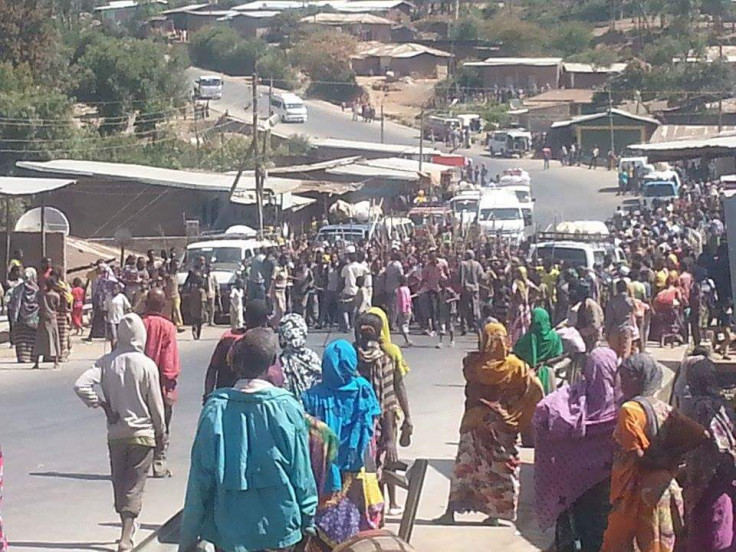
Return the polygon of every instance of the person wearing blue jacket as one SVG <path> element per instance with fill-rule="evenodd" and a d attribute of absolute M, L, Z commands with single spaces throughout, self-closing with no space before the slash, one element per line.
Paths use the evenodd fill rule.
<path fill-rule="evenodd" d="M 303 409 L 290 392 L 275 387 L 265 380 L 268 368 L 276 361 L 277 346 L 273 332 L 265 328 L 257 328 L 248 331 L 234 347 L 232 363 L 240 378 L 233 388 L 218 389 L 209 396 L 201 414 L 192 450 L 190 471 L 181 528 L 179 552 L 187 552 L 193 549 L 199 540 L 210 542 L 223 552 L 249 552 L 265 550 L 289 550 L 301 541 L 305 534 L 312 534 L 318 498 L 315 481 L 311 469 L 307 433 Z"/>

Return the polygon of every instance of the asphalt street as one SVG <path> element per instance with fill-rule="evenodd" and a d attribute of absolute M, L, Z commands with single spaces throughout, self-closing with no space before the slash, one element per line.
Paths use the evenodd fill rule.
<path fill-rule="evenodd" d="M 51 550 L 114 551 L 119 528 L 113 508 L 106 448 L 104 418 L 100 411 L 86 408 L 72 391 L 73 382 L 102 352 L 102 343 L 88 345 L 75 341 L 74 361 L 64 364 L 60 372 L 19 370 L 10 362 L 11 350 L 4 348 L 0 351 L 0 404 L 2 408 L 2 432 L 0 438 L 6 463 L 3 515 L 12 550 L 47 551 Z M 431 464 L 424 490 L 413 542 L 422 551 L 471 549 L 458 544 L 487 542 L 511 551 L 537 550 L 548 543 L 548 537 L 536 531 L 530 505 L 530 465 L 526 463 L 523 472 L 525 489 L 518 528 L 508 526 L 492 529 L 478 525 L 482 517 L 462 516 L 464 524 L 452 529 L 432 525 L 429 521 L 443 512 L 457 443 L 457 434 L 463 402 L 462 357 L 476 345 L 471 337 L 459 338 L 457 348 L 435 349 L 436 339 L 417 336 L 418 347 L 404 350 L 412 370 L 407 380 L 416 431 L 411 447 L 400 451 L 403 458 L 428 458 Z M 148 481 L 141 520 L 142 537 L 167 519 L 181 507 L 185 490 L 189 451 L 201 405 L 204 373 L 217 339 L 225 328 L 206 328 L 202 341 L 194 342 L 188 334 L 181 334 L 180 346 L 183 363 L 179 402 L 174 411 L 170 462 L 174 478 Z M 310 336 L 309 344 L 321 354 L 323 344 L 341 335 L 318 333 Z M 530 451 L 525 451 L 525 460 L 531 461 Z"/>
<path fill-rule="evenodd" d="M 472 158 L 474 163 L 485 163 L 491 175 L 501 174 L 504 169 L 519 167 L 526 169 L 530 174 L 532 181 L 532 194 L 535 199 L 534 225 L 544 230 L 549 224 L 565 220 L 604 220 L 612 214 L 619 202 L 615 195 L 616 174 L 602 169 L 593 171 L 582 167 L 563 167 L 553 160 L 551 170 L 545 171 L 541 160 L 529 159 L 508 159 L 492 158 L 478 147 L 468 150 L 458 150 L 463 154 Z M 304 124 L 278 123 L 273 130 L 286 134 L 298 134 L 316 138 L 329 138 L 373 142 L 381 142 L 380 122 L 368 123 L 352 121 L 352 115 L 349 111 L 343 112 L 340 107 L 318 100 L 305 100 L 308 110 L 308 122 Z M 221 112 L 227 111 L 234 116 L 250 120 L 253 112 L 245 108 L 252 105 L 252 94 L 250 86 L 243 78 L 225 77 L 222 99 L 210 102 L 212 109 Z M 384 143 L 419 146 L 419 131 L 387 120 L 384 131 Z M 259 86 L 259 112 L 263 118 L 268 117 L 268 86 Z M 188 74 L 192 81 L 204 71 L 190 67 Z"/>

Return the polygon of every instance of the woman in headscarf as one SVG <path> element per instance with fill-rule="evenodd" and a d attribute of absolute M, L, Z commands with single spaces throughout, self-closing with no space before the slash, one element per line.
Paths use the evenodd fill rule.
<path fill-rule="evenodd" d="M 55 277 L 50 275 L 45 280 L 45 288 L 39 294 L 39 323 L 37 327 L 33 351 L 34 368 L 38 369 L 42 356 L 45 361 L 53 361 L 53 368 L 57 369 L 61 356 L 61 344 L 58 325 L 58 313 L 62 299 L 60 295 L 56 290 L 57 284 Z"/>
<path fill-rule="evenodd" d="M 534 285 L 528 278 L 527 269 L 522 266 L 517 266 L 513 275 L 514 278 L 511 286 L 510 323 L 510 329 L 511 343 L 514 344 L 522 335 L 528 331 L 532 321 L 529 303 L 529 288 Z"/>
<path fill-rule="evenodd" d="M 689 395 L 681 403 L 682 412 L 706 428 L 710 434 L 708 440 L 699 447 L 686 455 L 684 498 L 686 514 L 686 525 L 688 529 L 687 552 L 716 551 L 736 551 L 736 416 L 732 407 L 721 397 L 713 361 L 706 356 L 690 365 L 686 373 Z"/>
<path fill-rule="evenodd" d="M 52 275 L 56 283 L 54 290 L 60 297 L 59 307 L 57 313 L 57 322 L 61 349 L 60 350 L 60 361 L 66 361 L 71 351 L 71 342 L 70 338 L 71 320 L 70 316 L 74 299 L 71 287 L 65 282 L 61 276 L 61 271 L 58 269 L 53 269 Z"/>
<path fill-rule="evenodd" d="M 329 344 L 323 353 L 322 368 L 322 382 L 303 393 L 302 398 L 306 413 L 325 423 L 337 436 L 339 443 L 337 455 L 331 465 L 325 486 L 326 496 L 321 496 L 315 520 L 319 537 L 326 545 L 325 550 L 331 549 L 361 531 L 378 528 L 382 520 L 383 498 L 377 483 L 374 439 L 377 420 L 381 414 L 380 404 L 370 383 L 357 374 L 358 359 L 355 348 L 345 340 L 338 340 Z"/>
<path fill-rule="evenodd" d="M 538 404 L 533 419 L 535 431 L 535 458 L 534 473 L 537 517 L 541 530 L 555 525 L 555 551 L 560 552 L 574 552 L 576 540 L 584 552 L 599 552 L 609 511 L 610 476 L 613 459 L 613 431 L 616 425 L 617 406 L 616 399 L 620 393 L 617 388 L 618 361 L 615 352 L 609 348 L 596 348 L 587 359 L 582 380 L 570 386 L 565 386 L 551 393 Z"/>
<path fill-rule="evenodd" d="M 509 352 L 507 331 L 502 324 L 489 323 L 482 330 L 479 351 L 470 353 L 465 357 L 463 372 L 467 383 L 465 388 L 466 402 L 460 429 L 459 446 L 453 473 L 447 510 L 436 522 L 447 524 L 454 523 L 454 513 L 481 512 L 488 516 L 487 524 L 496 525 L 498 519 L 516 520 L 519 495 L 520 462 L 517 442 L 520 432 L 526 430 L 530 424 L 536 405 L 543 396 L 543 390 L 540 382 L 524 361 Z"/>
<path fill-rule="evenodd" d="M 321 379 L 321 359 L 314 351 L 306 347 L 306 343 L 308 331 L 307 324 L 301 315 L 293 313 L 284 316 L 280 321 L 277 329 L 281 351 L 279 359 L 284 373 L 285 381 L 284 387 L 292 393 L 297 399 L 301 399 L 302 394 Z"/>
<path fill-rule="evenodd" d="M 8 307 L 9 316 L 12 320 L 13 332 L 13 343 L 15 347 L 17 360 L 21 363 L 31 362 L 36 333 L 39 321 L 39 289 L 37 283 L 37 274 L 35 268 L 29 267 L 24 270 L 24 282 L 13 289 Z"/>
<path fill-rule="evenodd" d="M 113 292 L 118 280 L 113 271 L 106 263 L 103 262 L 98 264 L 96 271 L 97 276 L 91 284 L 92 288 L 91 291 L 92 307 L 93 311 L 91 323 L 90 333 L 87 339 L 89 342 L 94 338 L 105 338 L 107 334 L 106 325 L 107 314 L 106 310 L 109 298 L 113 297 Z"/>
<path fill-rule="evenodd" d="M 611 510 L 601 552 L 619 552 L 629 550 L 635 545 L 640 552 L 673 552 L 682 515 L 682 491 L 675 479 L 683 454 L 699 446 L 707 435 L 703 427 L 678 412 L 654 396 L 659 389 L 663 378 L 662 368 L 653 357 L 644 353 L 638 353 L 626 358 L 619 370 L 622 394 L 625 401 L 620 410 L 614 432 L 616 447 L 611 478 Z"/>
<path fill-rule="evenodd" d="M 516 343 L 513 350 L 514 354 L 525 362 L 536 371 L 542 383 L 546 393 L 553 391 L 556 387 L 553 374 L 550 369 L 546 367 L 545 363 L 562 355 L 564 351 L 562 340 L 552 327 L 549 315 L 545 309 L 538 307 L 531 312 L 531 325 L 529 329 Z"/>

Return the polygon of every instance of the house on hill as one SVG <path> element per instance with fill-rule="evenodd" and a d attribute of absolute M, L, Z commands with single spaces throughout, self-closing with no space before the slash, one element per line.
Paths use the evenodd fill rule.
<path fill-rule="evenodd" d="M 452 57 L 450 53 L 414 43 L 388 44 L 367 45 L 351 58 L 352 69 L 357 75 L 368 76 L 376 76 L 383 75 L 390 70 L 396 77 L 413 76 L 425 78 L 440 78 L 447 74 L 448 65 Z"/>
<path fill-rule="evenodd" d="M 383 17 L 367 13 L 319 13 L 301 19 L 301 23 L 308 27 L 327 28 L 337 29 L 350 34 L 363 41 L 391 42 L 393 21 Z"/>
<path fill-rule="evenodd" d="M 484 89 L 507 89 L 536 90 L 541 88 L 554 89 L 559 88 L 562 58 L 553 57 L 543 58 L 506 57 L 498 58 L 491 57 L 479 62 L 466 62 L 463 66 L 476 68 L 480 71 Z"/>
<path fill-rule="evenodd" d="M 562 64 L 561 81 L 560 87 L 574 89 L 588 89 L 601 88 L 607 83 L 609 79 L 623 72 L 627 68 L 627 63 L 616 63 L 606 66 L 600 66 L 588 63 L 572 63 L 566 62 Z"/>

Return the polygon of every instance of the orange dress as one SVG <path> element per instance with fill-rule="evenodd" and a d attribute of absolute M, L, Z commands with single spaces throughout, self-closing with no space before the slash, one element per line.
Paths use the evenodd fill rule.
<path fill-rule="evenodd" d="M 646 434 L 647 420 L 645 411 L 636 401 L 629 401 L 622 406 L 614 436 L 619 448 L 613 464 L 610 496 L 612 506 L 601 552 L 629 552 L 634 542 L 640 552 L 673 552 L 675 545 L 675 531 L 677 523 L 683 512 L 682 492 L 671 471 L 664 469 L 645 470 L 641 467 L 636 452 L 648 450 L 650 442 Z M 655 399 L 651 399 L 661 427 L 672 411 L 669 405 Z"/>

